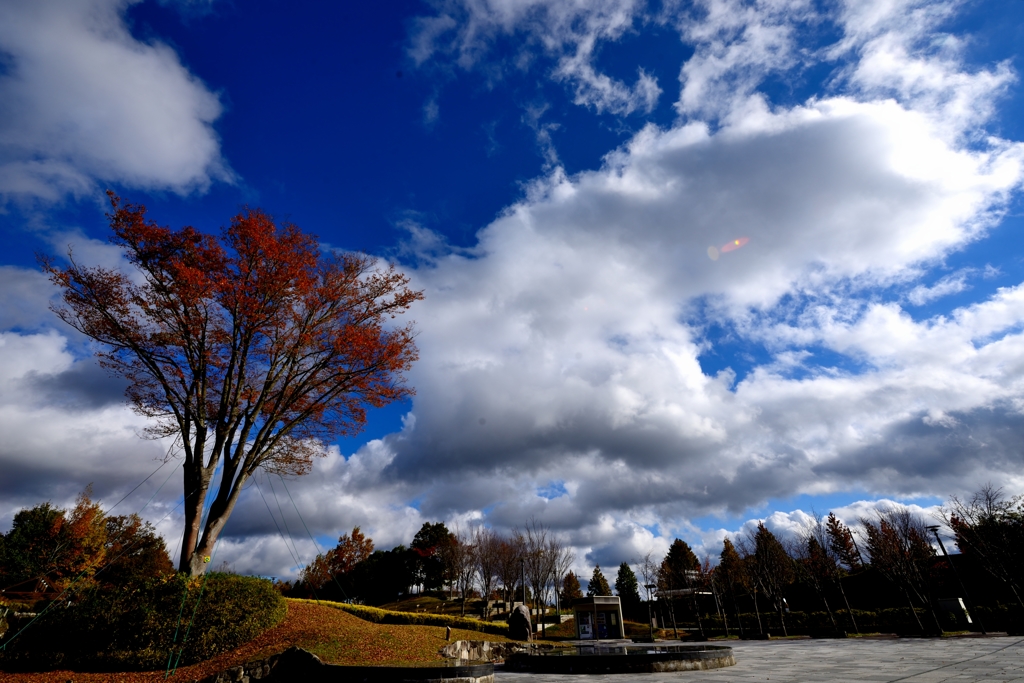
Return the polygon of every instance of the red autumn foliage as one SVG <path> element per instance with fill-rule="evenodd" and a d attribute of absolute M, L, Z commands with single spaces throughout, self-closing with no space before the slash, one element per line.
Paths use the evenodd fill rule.
<path fill-rule="evenodd" d="M 385 324 L 423 295 L 407 287 L 408 277 L 364 255 L 324 253 L 315 238 L 292 225 L 279 226 L 260 209 L 243 210 L 217 238 L 188 226 L 176 231 L 146 219 L 146 207 L 125 203 L 110 192 L 112 240 L 133 269 L 129 272 L 79 265 L 69 253 L 70 265 L 61 269 L 45 258 L 43 266 L 62 293 L 63 305 L 53 309 L 66 323 L 102 344 L 101 364 L 129 381 L 128 400 L 137 413 L 153 418 L 150 436 L 174 438 L 184 457 L 185 528 L 179 569 L 195 575 L 206 570 L 203 558 L 209 555 L 247 480 L 259 469 L 278 474 L 306 474 L 326 439 L 357 433 L 364 426 L 366 406 L 380 407 L 412 394 L 402 375 L 417 357 L 411 324 L 393 327 Z M 206 525 L 200 530 L 203 506 L 209 494 L 213 496 Z M 219 466 L 223 468 L 220 487 L 211 492 L 212 477 Z"/>
<path fill-rule="evenodd" d="M 318 555 L 312 563 L 302 570 L 301 577 L 302 581 L 311 586 L 314 590 L 318 590 L 330 582 L 332 578 L 346 575 L 354 569 L 356 565 L 366 559 L 373 553 L 374 547 L 372 539 L 366 537 L 357 525 L 350 535 L 346 534 L 339 537 L 337 546 L 330 550 L 326 554 Z"/>

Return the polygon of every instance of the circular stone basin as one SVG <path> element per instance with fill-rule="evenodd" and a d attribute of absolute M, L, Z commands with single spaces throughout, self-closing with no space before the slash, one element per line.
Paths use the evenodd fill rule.
<path fill-rule="evenodd" d="M 727 646 L 705 645 L 672 645 L 639 644 L 635 645 L 579 645 L 512 655 L 505 662 L 505 670 L 538 673 L 577 674 L 642 673 L 715 669 L 736 664 L 732 648 Z"/>

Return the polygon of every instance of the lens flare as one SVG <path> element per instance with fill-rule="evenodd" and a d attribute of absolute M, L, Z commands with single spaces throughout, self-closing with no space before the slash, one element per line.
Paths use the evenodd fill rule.
<path fill-rule="evenodd" d="M 719 257 L 719 251 L 715 246 L 710 246 L 707 250 L 708 257 L 713 261 L 717 261 Z"/>
<path fill-rule="evenodd" d="M 723 253 L 727 253 L 733 251 L 742 247 L 749 242 L 749 237 L 741 237 L 730 242 L 722 246 L 719 250 Z"/>

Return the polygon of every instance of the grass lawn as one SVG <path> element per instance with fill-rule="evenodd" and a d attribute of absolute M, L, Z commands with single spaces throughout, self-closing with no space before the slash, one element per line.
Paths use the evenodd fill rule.
<path fill-rule="evenodd" d="M 282 622 L 249 643 L 202 663 L 181 668 L 168 680 L 182 682 L 197 681 L 227 668 L 272 655 L 294 645 L 314 653 L 327 663 L 351 665 L 369 665 L 423 663 L 442 661 L 437 651 L 445 645 L 445 627 L 376 624 L 365 621 L 330 605 L 288 600 L 288 613 Z M 55 671 L 39 673 L 0 673 L 0 683 L 64 683 L 71 681 L 78 683 L 138 683 L 165 680 L 165 672 L 95 673 Z M 453 628 L 452 640 L 469 640 L 508 641 L 503 636 Z"/>

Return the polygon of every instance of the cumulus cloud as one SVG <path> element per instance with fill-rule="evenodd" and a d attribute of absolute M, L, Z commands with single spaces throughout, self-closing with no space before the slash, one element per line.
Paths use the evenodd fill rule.
<path fill-rule="evenodd" d="M 602 112 L 624 115 L 653 110 L 662 91 L 655 78 L 638 66 L 637 80 L 632 86 L 613 78 L 594 67 L 596 53 L 602 41 L 615 41 L 634 29 L 634 24 L 644 14 L 644 3 L 637 0 L 575 0 L 571 2 L 544 0 L 487 0 L 483 3 L 463 0 L 446 0 L 433 3 L 434 15 L 417 17 L 414 23 L 408 50 L 410 56 L 418 65 L 433 60 L 448 60 L 466 70 L 477 68 L 490 72 L 492 78 L 500 78 L 500 68 L 496 74 L 493 62 L 485 61 L 497 41 L 507 37 L 520 41 L 510 68 L 526 68 L 538 55 L 555 59 L 550 76 L 573 89 L 575 103 Z"/>
<path fill-rule="evenodd" d="M 998 480 L 1011 492 L 1024 491 L 1019 440 L 1024 423 L 1024 285 L 1012 286 L 934 318 L 914 319 L 903 307 L 966 288 L 968 271 L 920 284 L 949 255 L 985 237 L 1019 193 L 1024 174 L 1024 144 L 991 136 L 983 127 L 1013 75 L 1005 65 L 982 70 L 965 64 L 957 43 L 937 33 L 947 5 L 910 2 L 845 5 L 832 17 L 798 1 L 738 3 L 707 1 L 656 19 L 676 26 L 695 51 L 681 69 L 680 120 L 669 127 L 646 126 L 592 170 L 568 177 L 551 151 L 547 173 L 480 233 L 472 248 L 448 249 L 443 239 L 412 223 L 404 257 L 414 285 L 427 293 L 416 311 L 421 359 L 409 376 L 418 393 L 404 429 L 347 454 L 332 451 L 305 477 L 275 491 L 266 479 L 247 491 L 225 534 L 224 559 L 269 575 L 293 572 L 302 540 L 292 500 L 314 536 L 331 538 L 360 524 L 382 547 L 409 540 L 423 521 L 440 519 L 507 529 L 535 518 L 576 548 L 578 569 L 665 552 L 673 535 L 685 536 L 700 552 L 717 553 L 730 530 L 698 528 L 692 518 L 727 513 L 741 519 L 768 500 L 859 489 L 887 498 L 941 497 Z M 614 40 L 635 28 L 642 9 L 637 3 L 437 3 L 435 16 L 419 19 L 411 55 L 421 62 L 442 54 L 466 68 L 483 68 L 491 42 L 503 36 L 528 36 L 522 51 L 548 50 L 559 62 L 583 55 L 566 73 L 580 103 L 614 111 L 615 88 L 588 90 L 586 69 L 597 40 Z M 58 336 L 11 335 L 9 343 L 38 346 L 42 365 L 11 365 L 11 381 L 36 397 L 65 391 L 64 418 L 75 427 L 75 415 L 107 415 L 110 444 L 132 423 L 101 396 L 76 393 L 78 372 Z M 832 90 L 797 104 L 775 104 L 760 88 L 766 76 L 836 59 Z M 765 353 L 748 371 L 705 372 L 701 360 L 718 343 L 709 330 L 717 324 Z M 798 510 L 769 514 L 764 523 L 782 535 L 794 536 L 810 517 Z M 835 45 L 804 49 L 807 31 L 830 20 L 841 38 Z M 0 418 L 24 435 L 33 417 L 12 401 Z M 867 500 L 836 512 L 848 522 L 879 502 Z M 45 462 L 9 455 L 39 472 Z M 41 449 L 20 437 L 19 454 Z M 741 238 L 745 246 L 722 253 L 721 247 Z M 275 540 L 279 527 L 299 545 Z"/>
<path fill-rule="evenodd" d="M 419 311 L 422 362 L 413 370 L 415 428 L 383 443 L 396 454 L 383 476 L 427 486 L 420 510 L 439 517 L 500 500 L 487 517 L 501 523 L 535 514 L 555 526 L 575 527 L 578 537 L 596 534 L 609 514 L 626 526 L 645 516 L 659 520 L 663 534 L 686 527 L 687 517 L 759 505 L 769 498 L 828 493 L 856 484 L 888 496 L 943 495 L 996 477 L 1024 491 L 1017 458 L 998 435 L 1015 433 L 1021 395 L 1018 350 L 1022 317 L 1015 287 L 945 317 L 915 322 L 895 302 L 877 302 L 877 291 L 911 282 L 996 224 L 1024 178 L 1024 146 L 982 134 L 983 117 L 955 115 L 959 96 L 992 105 L 1007 81 L 1006 71 L 969 70 L 953 46 L 938 52 L 921 40 L 943 7 L 893 4 L 869 27 L 853 7 L 839 13 L 840 44 L 815 53 L 797 49 L 805 25 L 824 20 L 806 3 L 706 3 L 677 19 L 682 35 L 698 45 L 684 68 L 680 108 L 688 116 L 670 129 L 649 126 L 605 159 L 603 168 L 568 177 L 556 168 L 479 235 L 475 250 L 433 258 L 412 274 L 428 294 Z M 766 74 L 838 55 L 854 59 L 837 77 L 846 90 L 784 108 L 756 90 Z M 731 370 L 710 377 L 700 366 L 709 322 L 727 322 L 744 340 L 765 345 L 773 359 L 738 380 Z M 871 65 L 883 57 L 908 67 L 924 64 L 937 76 L 908 83 Z M 707 249 L 748 237 L 746 246 L 710 260 Z M 617 541 L 597 539 L 587 552 L 630 544 L 625 530 Z M 566 493 L 549 499 L 536 492 L 549 481 L 560 481 Z M 845 361 L 838 366 L 817 361 L 821 348 Z M 489 478 L 490 496 L 471 492 Z"/>
<path fill-rule="evenodd" d="M 124 386 L 108 379 L 92 360 L 78 361 L 68 352 L 66 339 L 53 331 L 33 334 L 0 333 L 0 443 L 0 460 L 4 465 L 4 476 L 0 484 L 0 491 L 7 505 L 36 504 L 48 498 L 71 500 L 88 482 L 94 482 L 96 495 L 102 497 L 126 492 L 157 467 L 166 450 L 160 444 L 140 440 L 138 434 L 143 422 L 125 408 L 119 396 Z"/>
<path fill-rule="evenodd" d="M 992 105 L 1009 78 L 1003 66 L 991 72 L 966 69 L 953 47 L 937 52 L 919 43 L 935 18 L 907 24 L 917 5 L 899 6 L 869 28 L 852 8 L 839 14 L 840 44 L 814 54 L 800 48 L 800 31 L 821 18 L 804 2 L 733 5 L 707 2 L 674 18 L 695 54 L 682 68 L 681 120 L 671 128 L 646 127 L 594 170 L 567 177 L 551 152 L 548 173 L 481 233 L 472 249 L 449 250 L 421 227 L 407 249 L 430 246 L 409 260 L 414 283 L 428 294 L 417 312 L 421 358 L 410 377 L 418 392 L 406 429 L 367 446 L 346 460 L 336 455 L 324 463 L 325 483 L 294 482 L 304 511 L 319 529 L 346 530 L 358 522 L 396 543 L 429 518 L 508 529 L 537 518 L 575 548 L 578 572 L 665 553 L 672 536 L 684 536 L 700 554 L 718 555 L 723 538 L 757 525 L 753 519 L 736 530 L 694 527 L 693 516 L 742 512 L 773 498 L 834 493 L 855 486 L 889 497 L 944 496 L 996 479 L 1024 491 L 1020 457 L 1013 446 L 1022 422 L 1022 287 L 1012 287 L 944 316 L 915 321 L 894 301 L 879 301 L 877 292 L 905 287 L 997 223 L 1024 179 L 1024 147 L 980 133 L 985 117 L 955 115 L 961 95 Z M 542 30 L 531 24 L 547 5 L 474 5 L 476 14 L 448 13 L 421 22 L 414 54 L 421 61 L 444 48 L 468 67 L 479 63 L 495 34 Z M 847 89 L 788 107 L 773 105 L 757 89 L 765 76 L 838 55 L 854 58 L 837 76 Z M 715 342 L 704 335 L 711 322 L 727 324 L 744 340 L 763 345 L 771 357 L 740 378 L 730 369 L 709 376 L 700 358 Z M 911 289 L 905 301 L 924 302 L 966 288 L 967 270 Z M 942 77 L 906 82 L 870 66 L 884 54 L 909 66 L 920 62 Z M 770 513 L 764 523 L 783 538 L 795 539 L 812 519 L 808 512 Z M 890 501 L 884 497 L 835 510 L 850 525 Z M 747 245 L 710 260 L 707 249 L 747 236 Z M 385 525 L 360 516 L 371 490 Z M 843 363 L 819 362 L 821 349 Z"/>
<path fill-rule="evenodd" d="M 142 189 L 168 189 L 181 193 L 207 187 L 213 180 L 230 180 L 231 173 L 220 154 L 219 140 L 212 126 L 223 110 L 217 95 L 186 69 L 172 48 L 157 41 L 143 42 L 131 35 L 123 16 L 131 0 L 13 0 L 0 6 L 0 46 L 5 66 L 0 76 L 0 194 L 57 200 L 67 194 L 82 195 L 92 191 L 96 182 L 117 182 Z"/>

